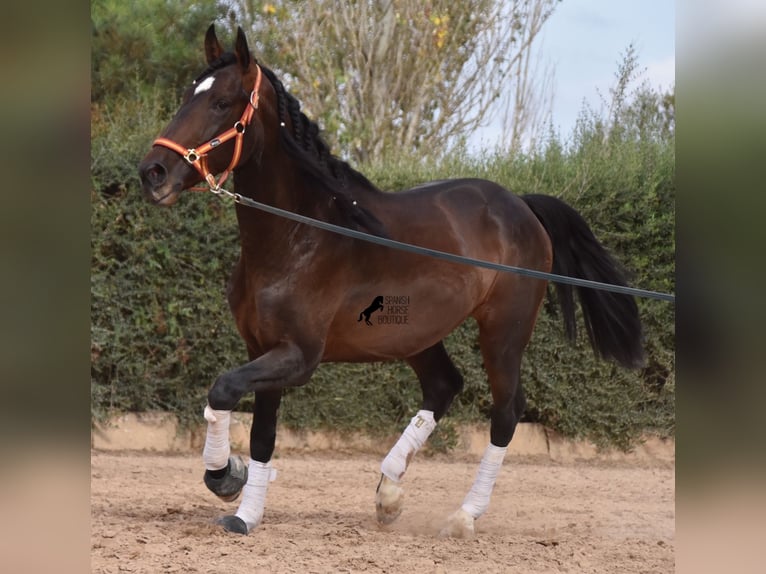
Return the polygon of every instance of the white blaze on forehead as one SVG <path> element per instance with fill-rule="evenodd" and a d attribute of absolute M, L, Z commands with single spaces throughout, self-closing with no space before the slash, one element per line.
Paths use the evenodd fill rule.
<path fill-rule="evenodd" d="M 212 76 L 208 76 L 195 88 L 194 95 L 196 95 L 200 93 L 210 89 L 214 82 L 215 78 Z"/>

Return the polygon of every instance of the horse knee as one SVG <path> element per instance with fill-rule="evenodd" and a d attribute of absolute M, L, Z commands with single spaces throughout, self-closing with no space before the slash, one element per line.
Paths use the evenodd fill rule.
<path fill-rule="evenodd" d="M 210 407 L 216 410 L 233 410 L 239 400 L 239 396 L 231 387 L 231 383 L 225 374 L 219 377 L 210 389 L 208 393 L 208 403 Z"/>

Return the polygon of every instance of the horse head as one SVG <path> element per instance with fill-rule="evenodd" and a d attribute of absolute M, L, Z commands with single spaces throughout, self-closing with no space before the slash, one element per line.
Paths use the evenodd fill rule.
<path fill-rule="evenodd" d="M 144 192 L 151 201 L 163 205 L 171 205 L 178 199 L 180 192 L 204 180 L 211 189 L 216 190 L 233 170 L 260 156 L 265 144 L 265 123 L 276 123 L 276 94 L 268 81 L 263 81 L 262 70 L 250 52 L 244 32 L 238 27 L 233 53 L 223 51 L 212 24 L 207 30 L 204 46 L 208 67 L 185 91 L 180 108 L 139 165 L 139 172 Z M 213 174 L 223 174 L 217 181 Z"/>

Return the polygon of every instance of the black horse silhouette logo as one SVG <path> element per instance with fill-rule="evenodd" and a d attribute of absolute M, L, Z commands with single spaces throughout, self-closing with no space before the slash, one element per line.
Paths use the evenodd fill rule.
<path fill-rule="evenodd" d="M 376 311 L 383 309 L 383 304 L 384 296 L 377 296 L 369 306 L 360 313 L 358 321 L 359 323 L 364 318 L 366 324 L 372 326 L 373 324 L 370 320 L 371 315 Z"/>

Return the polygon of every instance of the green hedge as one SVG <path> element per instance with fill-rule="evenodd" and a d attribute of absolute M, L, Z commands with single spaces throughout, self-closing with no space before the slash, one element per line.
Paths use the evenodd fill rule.
<path fill-rule="evenodd" d="M 141 197 L 133 171 L 153 136 L 144 120 L 132 129 L 122 115 L 103 109 L 93 132 L 92 255 L 92 413 L 98 419 L 116 411 L 169 410 L 189 421 L 199 421 L 208 387 L 220 373 L 246 361 L 246 352 L 234 329 L 224 295 L 226 279 L 238 255 L 238 234 L 232 206 L 208 194 L 187 194 L 170 210 L 150 206 Z M 430 179 L 476 175 L 494 180 L 519 193 L 544 193 L 560 196 L 580 211 L 599 237 L 633 275 L 633 285 L 663 291 L 674 291 L 674 207 L 675 185 L 673 141 L 644 138 L 617 138 L 607 141 L 596 133 L 563 146 L 552 140 L 538 153 L 510 158 L 498 153 L 467 159 L 457 154 L 426 166 L 409 160 L 393 160 L 385 166 L 368 166 L 361 169 L 385 190 L 403 189 Z M 641 300 L 639 305 L 646 332 L 648 367 L 633 373 L 596 360 L 583 338 L 572 348 L 563 337 L 560 319 L 543 310 L 523 363 L 523 382 L 529 402 L 525 420 L 537 421 L 568 436 L 587 437 L 601 444 L 627 447 L 646 430 L 668 436 L 674 434 L 674 306 L 664 302 Z M 308 386 L 286 392 L 280 420 L 293 427 L 356 430 L 384 433 L 400 430 L 420 405 L 419 385 L 405 363 L 321 365 Z M 432 442 L 439 448 L 453 444 L 455 422 L 486 420 L 491 403 L 477 345 L 475 326 L 470 320 L 449 337 L 446 344 L 467 383 Z M 109 153 L 115 140 L 120 142 L 118 155 Z M 143 129 L 137 136 L 118 138 L 117 133 L 133 134 Z M 249 408 L 247 399 L 239 403 L 242 410 Z"/>

